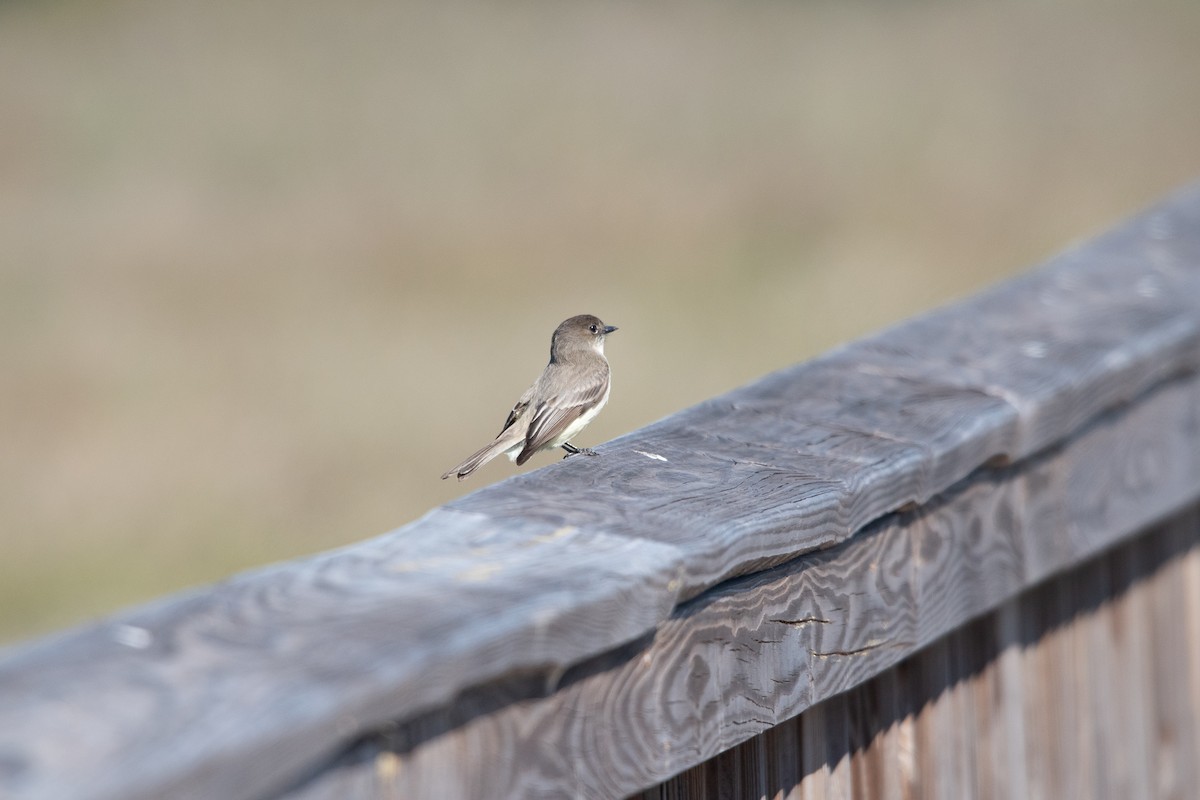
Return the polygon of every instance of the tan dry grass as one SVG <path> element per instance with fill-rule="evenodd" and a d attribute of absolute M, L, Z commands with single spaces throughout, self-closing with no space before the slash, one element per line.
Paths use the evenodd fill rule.
<path fill-rule="evenodd" d="M 5 442 L 0 467 L 0 638 L 27 635 L 266 561 L 340 544 L 388 529 L 459 493 L 512 473 L 498 463 L 461 487 L 436 480 L 441 471 L 492 434 L 511 401 L 543 364 L 552 326 L 570 313 L 595 312 L 623 328 L 610 347 L 616 380 L 612 403 L 587 436 L 594 443 L 1011 273 L 1104 226 L 1200 173 L 1200 8 L 1190 3 L 716 3 L 230 3 L 152 2 L 6 4 L 0 7 L 0 400 Z"/>

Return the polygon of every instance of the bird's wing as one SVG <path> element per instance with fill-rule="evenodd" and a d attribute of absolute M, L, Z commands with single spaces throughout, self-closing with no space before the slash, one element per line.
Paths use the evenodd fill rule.
<path fill-rule="evenodd" d="M 536 384 L 529 387 L 520 397 L 507 417 L 500 433 L 497 438 L 510 428 L 526 409 L 532 399 Z"/>
<path fill-rule="evenodd" d="M 607 372 L 594 381 L 550 398 L 538 404 L 525 437 L 525 444 L 516 461 L 518 465 L 523 465 L 528 458 L 553 441 L 576 420 L 603 401 L 608 390 L 609 378 Z"/>

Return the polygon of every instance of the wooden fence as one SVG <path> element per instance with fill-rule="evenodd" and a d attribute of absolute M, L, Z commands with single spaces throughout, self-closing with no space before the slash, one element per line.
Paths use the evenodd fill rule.
<path fill-rule="evenodd" d="M 477 491 L 389 535 L 159 601 L 88 627 L 0 653 L 0 796 L 18 798 L 395 798 L 1004 797 L 1191 797 L 1200 783 L 1200 189 L 1199 185 L 1021 278 L 696 406 L 600 447 L 602 458 L 567 460 Z"/>

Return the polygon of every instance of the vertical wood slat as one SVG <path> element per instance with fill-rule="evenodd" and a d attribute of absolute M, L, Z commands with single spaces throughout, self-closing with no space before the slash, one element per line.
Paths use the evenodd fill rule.
<path fill-rule="evenodd" d="M 1152 703 L 1156 736 L 1148 743 L 1155 760 L 1150 768 L 1155 780 L 1155 796 L 1177 798 L 1193 798 L 1200 783 L 1200 760 L 1195 756 L 1200 749 L 1200 726 L 1196 722 L 1196 710 L 1188 700 L 1200 689 L 1200 682 L 1193 677 L 1200 673 L 1200 640 L 1190 634 L 1200 626 L 1200 604 L 1194 601 L 1200 589 L 1200 549 L 1193 549 L 1183 558 L 1171 561 L 1162 580 L 1151 585 L 1146 601 L 1153 619 L 1149 631 L 1152 675 L 1147 700 Z M 1188 543 L 1189 531 L 1182 525 L 1168 530 L 1168 536 L 1156 543 L 1167 552 L 1179 551 Z M 1195 526 L 1200 528 L 1200 508 L 1193 516 Z M 1189 676 L 1185 686 L 1180 686 L 1180 674 Z"/>
<path fill-rule="evenodd" d="M 932 797 L 1024 800 L 1035 798 L 1189 798 L 1200 783 L 1200 602 L 1200 504 L 1130 541 L 1022 594 L 857 687 L 829 699 L 661 785 L 631 797 L 641 800 L 763 797 L 787 800 L 887 800 Z"/>

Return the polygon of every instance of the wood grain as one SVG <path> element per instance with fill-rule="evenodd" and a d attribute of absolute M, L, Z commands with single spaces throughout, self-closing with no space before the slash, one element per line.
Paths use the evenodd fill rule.
<path fill-rule="evenodd" d="M 636 800 L 704 800 L 715 797 L 821 798 L 825 800 L 901 800 L 905 798 L 952 798 L 958 800 L 1052 800 L 1068 796 L 1120 800 L 1132 797 L 1182 800 L 1194 796 L 1198 777 L 1200 719 L 1180 700 L 1200 688 L 1194 644 L 1178 632 L 1200 623 L 1200 605 L 1178 603 L 1181 596 L 1200 591 L 1200 513 L 1199 505 L 1163 524 L 1015 597 L 847 693 L 831 698 L 698 766 L 636 795 Z M 850 784 L 834 784 L 829 777 L 838 769 L 853 775 Z M 1121 668 L 1140 660 L 1146 683 Z M 799 774 L 774 766 L 801 763 Z M 1159 639 L 1159 629 L 1174 634 Z"/>
<path fill-rule="evenodd" d="M 1200 397 L 1199 376 L 1174 381 L 1090 426 L 1025 470 L 1018 465 L 979 474 L 919 509 L 880 520 L 846 543 L 755 575 L 730 581 L 681 606 L 645 645 L 568 675 L 556 694 L 512 704 L 485 704 L 490 711 L 477 716 L 461 703 L 447 710 L 433 737 L 394 731 L 365 740 L 337 766 L 284 796 L 322 799 L 345 796 L 343 777 L 372 773 L 379 757 L 399 759 L 394 776 L 370 790 L 410 797 L 621 797 L 717 755 L 823 701 L 862 684 L 926 647 L 936 647 L 923 657 L 942 666 L 924 680 L 964 672 L 966 652 L 944 648 L 944 636 L 1053 574 L 1064 571 L 1200 497 L 1200 430 L 1188 441 L 1163 444 L 1184 429 Z M 1059 627 L 1038 652 L 1040 679 L 1022 694 L 1038 738 L 996 745 L 1006 762 L 1028 765 L 1028 784 L 1007 778 L 1038 797 L 1091 796 L 1103 776 L 1061 773 L 1060 762 L 1083 764 L 1097 748 L 1080 740 L 1097 726 L 1091 664 L 1076 658 L 1083 648 Z M 1102 495 L 1082 476 L 1092 475 L 1098 449 L 1117 455 L 1155 450 L 1162 480 L 1121 482 Z M 932 740 L 949 730 L 980 727 L 967 689 L 959 688 L 911 733 L 918 740 Z M 976 758 L 981 752 L 957 751 L 957 762 L 938 761 L 935 781 L 922 796 L 957 797 L 980 782 Z M 1047 592 L 1048 608 L 1022 617 L 1005 635 L 1029 637 L 1019 626 L 1051 629 L 1076 601 L 1070 586 Z M 841 797 L 855 778 L 848 766 L 834 761 L 818 769 L 807 792 Z M 1096 522 L 1093 536 L 1063 537 L 1060 524 L 1071 513 Z M 1126 662 L 1113 667 L 1136 676 L 1148 642 L 1120 649 Z M 804 739 L 803 747 L 830 747 L 831 720 L 812 721 L 825 739 Z M 1145 722 L 1129 713 L 1108 722 L 1136 729 Z M 818 762 L 825 754 L 801 749 L 800 763 Z M 1140 509 L 1144 520 L 1097 510 Z M 933 775 L 929 764 L 914 763 L 913 774 Z M 927 696 L 934 684 L 920 684 L 908 691 Z M 1148 702 L 1139 697 L 1130 708 L 1144 709 Z M 1065 714 L 1060 698 L 1074 698 Z"/>
<path fill-rule="evenodd" d="M 604 797 L 646 786 L 740 742 L 819 700 L 850 688 L 1007 598 L 1196 498 L 1200 421 L 1194 376 L 1200 367 L 1200 183 L 1029 275 L 706 402 L 600 447 L 603 457 L 565 461 L 475 492 L 394 533 L 346 549 L 254 572 L 0 655 L 0 795 L 19 797 L 259 797 L 289 789 L 304 794 L 344 780 L 441 797 L 451 788 L 471 797 L 496 788 Z M 377 730 L 389 727 L 410 744 L 371 762 L 369 779 L 352 757 Z M 831 787 L 854 784 L 854 771 L 835 762 L 827 773 Z M 451 770 L 442 743 L 477 768 Z M 614 680 L 600 696 L 586 693 L 603 674 Z"/>

